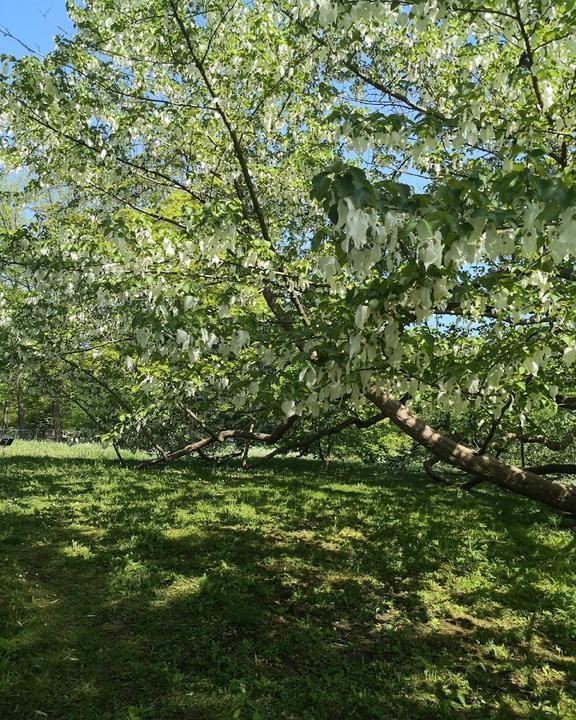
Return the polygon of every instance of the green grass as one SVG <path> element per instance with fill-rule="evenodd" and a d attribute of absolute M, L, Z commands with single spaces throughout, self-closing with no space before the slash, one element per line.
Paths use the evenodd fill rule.
<path fill-rule="evenodd" d="M 421 476 L 370 467 L 337 465 L 322 473 L 314 463 L 294 461 L 259 467 L 251 473 L 191 463 L 153 471 L 118 468 L 108 451 L 19 443 L 0 465 L 0 719 L 5 720 L 226 720 L 264 720 L 562 718 L 576 718 L 576 572 L 574 535 L 568 522 L 525 500 L 486 491 L 459 493 L 425 483 Z"/>

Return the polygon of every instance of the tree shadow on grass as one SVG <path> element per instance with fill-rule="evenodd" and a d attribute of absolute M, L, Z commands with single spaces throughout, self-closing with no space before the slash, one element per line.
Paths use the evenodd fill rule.
<path fill-rule="evenodd" d="M 312 465 L 279 464 L 247 473 L 189 465 L 172 470 L 144 474 L 93 461 L 20 460 L 13 477 L 2 485 L 0 595 L 0 636 L 7 638 L 0 663 L 0 716 L 12 720 L 46 716 L 69 720 L 219 718 L 334 720 L 341 718 L 545 718 L 574 691 L 575 645 L 571 634 L 576 615 L 563 611 L 563 592 L 570 593 L 568 560 L 536 539 L 553 530 L 554 518 L 510 497 L 462 496 L 404 478 L 384 478 L 362 467 L 355 477 L 349 467 L 320 475 Z M 536 592 L 542 576 L 556 582 L 554 593 Z M 527 514 L 549 525 L 526 521 Z"/>

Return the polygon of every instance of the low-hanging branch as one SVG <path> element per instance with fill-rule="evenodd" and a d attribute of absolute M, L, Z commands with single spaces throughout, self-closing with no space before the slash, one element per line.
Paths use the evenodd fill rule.
<path fill-rule="evenodd" d="M 230 461 L 239 457 L 243 456 L 244 451 L 233 452 L 222 456 L 213 456 L 208 454 L 202 450 L 198 450 L 198 456 L 203 460 L 217 464 L 224 464 Z"/>
<path fill-rule="evenodd" d="M 72 403 L 78 407 L 93 423 L 95 427 L 102 427 L 102 423 L 100 419 L 93 414 L 88 408 L 75 397 L 67 393 L 60 387 L 60 392 Z M 112 446 L 118 460 L 121 465 L 126 465 L 116 441 L 112 441 Z"/>
<path fill-rule="evenodd" d="M 524 468 L 528 471 L 540 475 L 556 474 L 569 475 L 576 475 L 576 464 L 568 463 L 550 463 Z"/>
<path fill-rule="evenodd" d="M 94 373 L 66 357 L 61 356 L 62 361 L 72 368 L 86 376 L 93 382 L 105 390 L 110 396 L 116 400 L 119 406 L 128 413 L 132 413 L 132 407 L 105 381 Z M 161 455 L 165 455 L 164 449 L 157 443 L 149 429 L 143 428 L 144 433 L 154 449 Z"/>
<path fill-rule="evenodd" d="M 568 410 L 576 410 L 576 396 L 567 396 L 558 394 L 560 395 L 556 395 L 555 399 L 558 406 L 560 408 Z"/>
<path fill-rule="evenodd" d="M 430 479 L 434 482 L 444 485 L 449 485 L 451 484 L 448 478 L 441 473 L 433 469 L 436 464 L 441 460 L 435 456 L 431 456 L 423 462 L 423 468 Z"/>
<path fill-rule="evenodd" d="M 136 467 L 140 468 L 158 464 L 164 464 L 195 453 L 199 453 L 211 445 L 224 442 L 231 439 L 240 439 L 248 441 L 259 442 L 270 444 L 277 442 L 284 434 L 288 432 L 297 420 L 298 416 L 293 415 L 269 433 L 248 431 L 237 429 L 231 429 L 211 432 L 208 436 L 187 445 L 175 451 L 141 463 Z"/>
<path fill-rule="evenodd" d="M 288 444 L 278 447 L 263 458 L 263 460 L 268 460 L 278 455 L 285 454 L 291 451 L 305 451 L 312 445 L 323 438 L 339 433 L 348 427 L 354 426 L 358 428 L 367 428 L 385 419 L 386 415 L 381 412 L 369 418 L 364 419 L 354 416 L 349 417 L 336 425 L 324 429 Z"/>

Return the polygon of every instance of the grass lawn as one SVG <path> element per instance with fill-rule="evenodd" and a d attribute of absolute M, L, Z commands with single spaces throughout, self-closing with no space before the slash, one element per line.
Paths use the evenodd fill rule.
<path fill-rule="evenodd" d="M 119 468 L 110 455 L 89 449 L 19 443 L 0 467 L 0 719 L 5 720 L 281 720 L 398 719 L 576 718 L 576 542 L 569 522 L 528 501 L 486 490 L 465 494 L 426 483 L 422 477 L 384 468 L 336 465 L 323 472 L 307 461 L 280 462 L 248 472 L 194 462 L 146 472 Z"/>

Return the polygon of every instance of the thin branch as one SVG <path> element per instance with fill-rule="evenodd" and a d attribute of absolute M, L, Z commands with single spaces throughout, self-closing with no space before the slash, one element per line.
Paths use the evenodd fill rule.
<path fill-rule="evenodd" d="M 19 97 L 15 95 L 13 95 L 17 103 L 19 104 L 27 111 L 28 117 L 41 126 L 79 146 L 83 147 L 93 153 L 99 153 L 105 150 L 109 154 L 113 156 L 116 161 L 133 169 L 139 170 L 151 176 L 160 178 L 172 185 L 184 191 L 198 201 L 203 202 L 201 198 L 184 184 L 160 171 L 143 166 L 119 155 L 108 147 L 102 146 L 98 147 L 84 140 L 57 128 L 47 121 L 39 117 L 34 109 Z"/>
<path fill-rule="evenodd" d="M 520 433 L 508 433 L 505 439 L 509 441 L 518 440 L 527 444 L 539 444 L 553 451 L 559 452 L 568 448 L 572 443 L 576 435 L 576 430 L 571 430 L 562 437 L 560 438 L 550 438 L 544 435 L 536 435 L 532 436 Z"/>
<path fill-rule="evenodd" d="M 135 211 L 153 219 L 159 222 L 163 222 L 174 226 L 181 230 L 187 230 L 186 226 L 176 220 L 146 209 L 139 207 L 128 200 L 120 197 L 111 191 L 92 183 L 87 184 L 101 194 L 111 197 L 121 204 L 127 206 Z"/>
<path fill-rule="evenodd" d="M 216 110 L 220 116 L 229 134 L 233 147 L 234 153 L 238 161 L 260 228 L 263 238 L 271 244 L 271 237 L 249 168 L 244 151 L 239 140 L 238 136 L 227 115 L 219 101 L 216 93 L 202 63 L 196 54 L 190 33 L 179 13 L 174 0 L 169 0 L 174 17 L 184 38 L 193 62 L 201 77 L 214 103 Z"/>
<path fill-rule="evenodd" d="M 232 4 L 222 15 L 208 40 L 204 53 L 201 59 L 201 63 L 204 64 L 211 48 L 212 44 L 215 39 L 220 28 L 225 21 L 227 17 L 232 11 L 237 4 L 238 0 L 234 0 Z"/>
<path fill-rule="evenodd" d="M 478 454 L 484 455 L 488 449 L 496 433 L 505 414 L 512 404 L 514 398 L 510 397 L 503 407 L 498 417 L 494 417 L 489 432 L 481 445 L 478 449 Z"/>

